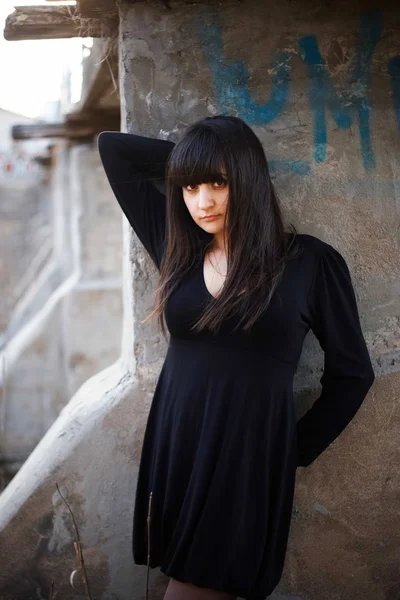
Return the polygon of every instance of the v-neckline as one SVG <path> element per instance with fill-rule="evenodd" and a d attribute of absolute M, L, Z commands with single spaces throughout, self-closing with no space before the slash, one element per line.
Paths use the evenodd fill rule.
<path fill-rule="evenodd" d="M 202 286 L 204 289 L 210 300 L 211 299 L 217 299 L 217 296 L 215 296 L 208 290 L 205 279 L 204 272 L 205 261 L 205 257 L 204 255 L 202 259 L 200 262 L 200 277 Z M 220 287 L 219 294 L 221 291 L 223 286 Z M 245 292 L 243 291 L 238 295 L 241 295 Z"/>
<path fill-rule="evenodd" d="M 205 279 L 204 272 L 205 260 L 205 256 L 203 256 L 201 261 L 200 262 L 200 277 L 202 285 L 207 294 L 210 298 L 211 299 L 217 299 L 217 296 L 215 296 L 208 290 Z M 222 288 L 221 286 L 220 290 L 220 292 Z"/>

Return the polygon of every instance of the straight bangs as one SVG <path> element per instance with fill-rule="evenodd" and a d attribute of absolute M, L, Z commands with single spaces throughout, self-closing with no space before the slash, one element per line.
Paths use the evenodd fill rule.
<path fill-rule="evenodd" d="M 225 159 L 221 142 L 212 130 L 207 128 L 195 129 L 182 140 L 175 148 L 171 155 L 170 160 L 167 166 L 166 176 L 168 183 L 180 187 L 191 185 L 191 186 L 223 180 L 228 182 L 229 176 L 226 170 Z"/>

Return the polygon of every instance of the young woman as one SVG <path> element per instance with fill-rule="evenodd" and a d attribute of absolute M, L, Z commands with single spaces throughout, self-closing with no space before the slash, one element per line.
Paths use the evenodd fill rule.
<path fill-rule="evenodd" d="M 189 126 L 176 143 L 119 132 L 102 132 L 97 141 L 106 174 L 120 206 L 160 272 L 154 310 L 148 318 L 157 315 L 161 330 L 169 337 L 167 353 L 156 386 L 146 426 L 136 492 L 133 528 L 133 556 L 136 564 L 160 568 L 170 579 L 164 600 L 231 599 L 262 600 L 273 591 L 281 577 L 287 545 L 297 467 L 311 464 L 351 421 L 375 379 L 360 323 L 355 295 L 347 263 L 336 248 L 312 235 L 297 233 L 293 226 L 286 232 L 261 142 L 243 119 L 225 116 L 207 117 Z M 296 424 L 293 403 L 292 384 L 306 334 L 311 328 L 325 353 L 322 392 L 313 406 Z"/>

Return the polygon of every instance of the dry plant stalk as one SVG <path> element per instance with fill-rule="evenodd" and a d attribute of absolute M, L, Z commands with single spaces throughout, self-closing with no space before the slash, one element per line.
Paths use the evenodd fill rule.
<path fill-rule="evenodd" d="M 67 7 L 70 18 L 79 29 L 79 37 L 90 37 L 93 32 L 93 28 L 100 26 L 101 32 L 100 39 L 107 40 L 107 50 L 100 62 L 106 62 L 108 66 L 115 92 L 119 93 L 119 88 L 112 69 L 109 59 L 112 55 L 117 55 L 119 42 L 118 38 L 119 32 L 119 15 L 116 3 L 111 11 L 103 12 L 101 18 L 83 17 L 76 11 L 71 10 L 71 7 Z"/>
<path fill-rule="evenodd" d="M 54 590 L 54 582 L 52 579 L 51 582 L 50 595 L 49 600 L 53 600 Z"/>
<path fill-rule="evenodd" d="M 147 544 L 148 548 L 147 561 L 146 587 L 146 600 L 148 600 L 149 586 L 150 554 L 150 535 L 151 513 L 151 508 L 152 496 L 153 492 L 150 493 L 148 510 L 147 523 Z"/>
<path fill-rule="evenodd" d="M 89 583 L 87 576 L 80 539 L 79 533 L 75 519 L 72 511 L 68 503 L 61 493 L 61 492 L 56 481 L 56 486 L 57 490 L 68 509 L 71 515 L 75 531 L 76 532 L 77 540 L 73 542 L 75 551 L 77 557 L 79 562 L 82 575 L 83 582 L 85 587 L 85 595 L 91 600 L 93 599 L 90 592 Z"/>
<path fill-rule="evenodd" d="M 100 25 L 102 39 L 103 38 L 113 38 L 117 37 L 119 20 L 118 10 L 116 6 L 108 12 L 104 11 L 101 16 L 101 18 L 87 17 L 83 17 L 76 8 L 76 6 L 70 6 L 66 6 L 70 18 L 78 29 L 79 31 L 78 37 L 92 37 L 93 31 L 98 29 Z"/>

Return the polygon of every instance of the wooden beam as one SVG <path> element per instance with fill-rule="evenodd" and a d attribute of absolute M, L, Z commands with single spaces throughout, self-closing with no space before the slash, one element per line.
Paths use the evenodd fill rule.
<path fill-rule="evenodd" d="M 94 114 L 82 114 L 77 118 L 60 123 L 53 124 L 49 123 L 44 123 L 24 125 L 16 125 L 11 128 L 11 132 L 13 140 L 26 140 L 42 138 L 86 139 L 91 138 L 104 130 L 109 130 L 120 131 L 120 118 L 119 111 L 111 111 Z"/>
<path fill-rule="evenodd" d="M 76 0 L 77 6 L 80 13 L 82 17 L 93 18 L 102 18 L 110 16 L 110 14 L 116 14 L 118 10 L 116 4 L 116 0 Z M 52 3 L 62 2 L 66 0 L 46 0 L 47 2 Z"/>
<path fill-rule="evenodd" d="M 37 6 L 16 6 L 14 12 L 7 17 L 4 30 L 4 38 L 9 41 L 40 39 L 56 39 L 78 37 L 106 37 L 111 35 L 111 31 L 117 26 L 117 15 L 110 20 L 86 19 L 81 16 L 76 6 L 52 6 L 41 5 Z"/>
<path fill-rule="evenodd" d="M 82 17 L 95 18 L 101 18 L 106 17 L 111 14 L 117 14 L 116 0 L 77 0 L 78 9 Z"/>
<path fill-rule="evenodd" d="M 69 124 L 76 124 L 84 122 L 93 124 L 97 126 L 103 127 L 105 121 L 109 122 L 120 121 L 120 108 L 118 105 L 117 107 L 104 109 L 68 113 L 65 118 Z"/>

